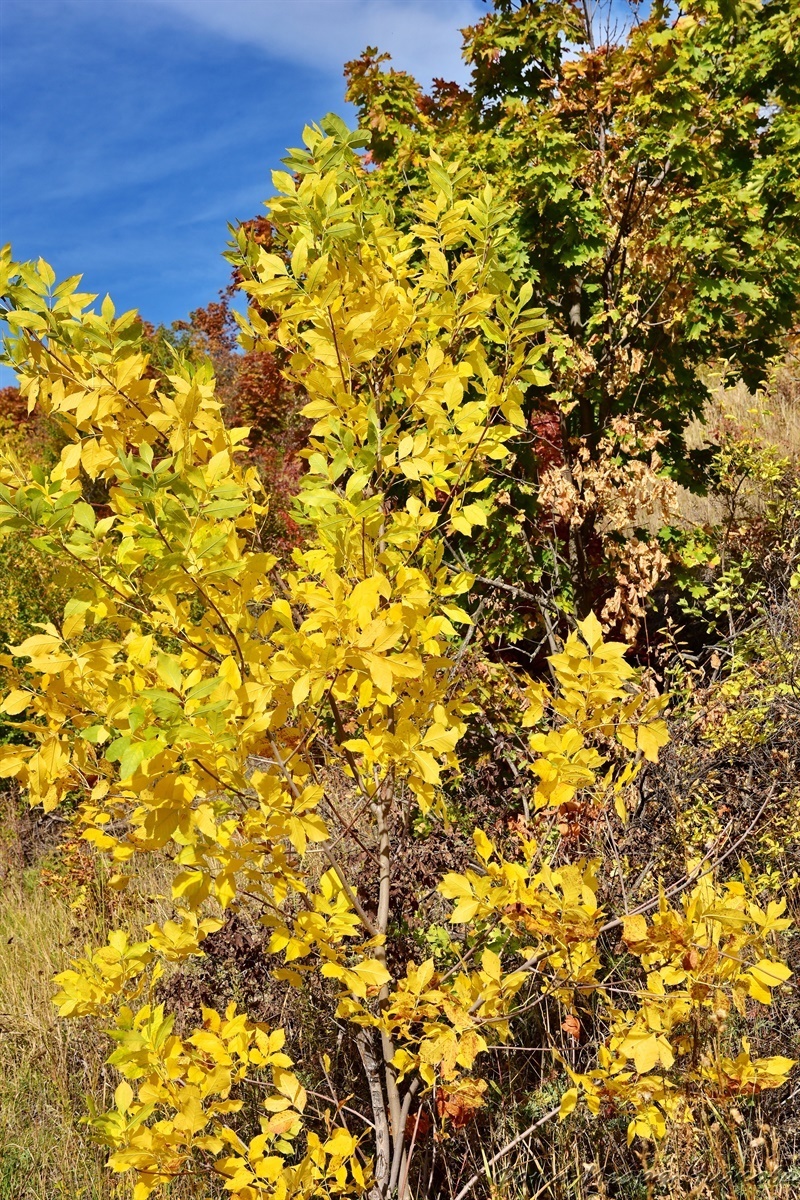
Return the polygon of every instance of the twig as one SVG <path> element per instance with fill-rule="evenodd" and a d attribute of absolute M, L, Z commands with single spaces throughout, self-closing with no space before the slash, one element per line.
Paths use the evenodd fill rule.
<path fill-rule="evenodd" d="M 508 1143 L 490 1159 L 486 1161 L 483 1170 L 475 1174 L 456 1195 L 455 1200 L 463 1200 L 480 1180 L 483 1175 L 487 1175 L 491 1167 L 512 1151 L 516 1147 L 528 1138 L 541 1126 L 559 1114 L 559 1107 L 555 1107 L 540 1118 L 531 1126 Z"/>

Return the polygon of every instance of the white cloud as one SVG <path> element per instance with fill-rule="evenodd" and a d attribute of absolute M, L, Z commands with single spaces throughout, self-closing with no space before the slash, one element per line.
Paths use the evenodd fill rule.
<path fill-rule="evenodd" d="M 478 20 L 484 10 L 478 0 L 128 0 L 140 4 L 144 2 L 183 19 L 187 19 L 229 39 L 256 46 L 275 57 L 326 70 L 340 70 L 346 60 L 354 58 L 369 44 L 391 53 L 394 66 L 413 72 L 425 86 L 436 76 L 465 82 L 469 73 L 461 58 L 461 28 Z"/>

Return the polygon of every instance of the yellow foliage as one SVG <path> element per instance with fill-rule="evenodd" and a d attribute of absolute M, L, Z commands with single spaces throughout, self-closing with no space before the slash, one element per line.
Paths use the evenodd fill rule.
<path fill-rule="evenodd" d="M 431 162 L 432 198 L 422 199 L 412 232 L 401 233 L 369 194 L 347 138 L 311 129 L 298 180 L 280 174 L 269 217 L 289 248 L 291 262 L 241 241 L 245 286 L 255 305 L 242 322 L 245 347 L 281 346 L 288 377 L 307 389 L 312 427 L 300 514 L 313 532 L 282 578 L 258 542 L 264 507 L 257 473 L 241 459 L 246 430 L 225 428 L 210 367 L 177 362 L 169 377 L 151 373 L 136 315 L 92 310 L 73 279 L 57 287 L 48 264 L 16 264 L 3 252 L 0 289 L 9 298 L 10 352 L 28 401 L 57 416 L 69 439 L 52 471 L 30 472 L 12 456 L 0 458 L 0 529 L 28 531 L 44 554 L 69 565 L 78 581 L 58 623 L 46 623 L 0 659 L 12 685 L 1 706 L 29 742 L 0 748 L 0 775 L 15 775 L 46 811 L 75 796 L 82 835 L 119 865 L 138 853 L 168 852 L 176 914 L 133 945 L 122 930 L 57 977 L 62 1015 L 101 1015 L 118 1046 L 109 1060 L 123 1075 L 111 1110 L 91 1118 L 117 1172 L 135 1171 L 138 1200 L 201 1161 L 237 1200 L 364 1194 L 375 1176 L 388 1187 L 389 1118 L 404 1075 L 440 1092 L 453 1122 L 483 1102 L 479 1055 L 511 1034 L 516 1012 L 545 998 L 569 1011 L 595 998 L 610 1029 L 597 1068 L 574 1078 L 595 1113 L 606 1096 L 633 1109 L 632 1132 L 660 1136 L 667 1117 L 685 1115 L 681 1081 L 728 1092 L 778 1085 L 786 1060 L 704 1062 L 693 1053 L 693 1018 L 750 997 L 765 1004 L 788 975 L 766 940 L 786 923 L 776 908 L 761 912 L 744 883 L 718 887 L 705 876 L 674 910 L 664 900 L 649 924 L 637 913 L 624 926 L 624 941 L 647 975 L 637 1007 L 621 1010 L 601 969 L 599 862 L 552 866 L 529 839 L 518 861 L 505 860 L 480 830 L 474 835 L 479 868 L 446 875 L 439 887 L 465 937 L 457 965 L 441 972 L 431 958 L 394 980 L 387 964 L 391 885 L 390 813 L 403 804 L 446 816 L 442 782 L 459 771 L 458 748 L 473 708 L 457 662 L 472 578 L 445 564 L 445 540 L 489 523 L 488 467 L 509 457 L 509 442 L 524 425 L 520 401 L 541 377 L 543 314 L 529 308 L 530 287 L 514 291 L 495 245 L 506 216 L 488 187 L 471 200 L 455 200 L 442 164 Z M 297 987 L 314 970 L 339 1017 L 365 1036 L 380 1032 L 381 1072 L 360 1042 L 374 1106 L 375 1143 L 365 1152 L 345 1127 L 308 1128 L 305 1091 L 282 1050 L 283 1036 L 234 1011 L 204 1013 L 203 1026 L 181 1039 L 152 992 L 164 964 L 194 955 L 245 894 L 264 911 L 276 981 Z M 645 699 L 621 644 L 604 642 L 598 620 L 589 616 L 551 659 L 555 687 L 528 680 L 526 714 L 538 806 L 560 806 L 586 788 L 599 806 L 609 794 L 624 817 L 623 789 L 667 741 L 663 698 Z M 368 909 L 338 858 L 331 777 L 344 782 L 377 834 L 377 904 Z M 245 1144 L 225 1118 L 238 1110 L 251 1069 L 268 1075 L 260 1134 Z M 83 496 L 88 479 L 107 493 L 101 517 Z"/>

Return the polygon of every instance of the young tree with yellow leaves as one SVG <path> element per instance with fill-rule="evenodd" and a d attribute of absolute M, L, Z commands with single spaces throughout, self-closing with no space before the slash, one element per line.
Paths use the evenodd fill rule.
<path fill-rule="evenodd" d="M 3 665 L 15 682 L 1 706 L 27 744 L 1 747 L 0 767 L 48 811 L 62 803 L 124 884 L 133 857 L 156 853 L 171 864 L 174 916 L 137 943 L 121 928 L 57 978 L 60 1013 L 101 1020 L 116 1045 L 109 1061 L 120 1072 L 112 1109 L 90 1117 L 117 1173 L 133 1172 L 135 1200 L 144 1200 L 181 1175 L 197 1177 L 198 1196 L 229 1195 L 237 1200 L 343 1195 L 379 1197 L 425 1195 L 419 1146 L 432 1121 L 442 1148 L 486 1103 L 486 1057 L 537 1007 L 595 1032 L 587 1047 L 560 1057 L 566 1089 L 552 1116 L 567 1117 L 582 1096 L 591 1113 L 627 1113 L 630 1137 L 660 1137 L 668 1121 L 690 1121 L 700 1108 L 784 1083 L 792 1062 L 729 1054 L 728 1012 L 746 1013 L 746 997 L 765 1005 L 789 974 L 770 942 L 787 925 L 781 901 L 761 910 L 749 880 L 717 882 L 714 860 L 695 864 L 679 884 L 617 916 L 602 909 L 603 860 L 566 861 L 534 828 L 536 812 L 556 811 L 577 797 L 625 822 L 631 782 L 667 741 L 662 697 L 646 697 L 620 643 L 604 642 L 598 619 L 589 615 L 550 661 L 551 685 L 519 673 L 504 685 L 528 743 L 531 817 L 512 857 L 476 828 L 473 866 L 444 874 L 422 922 L 446 911 L 450 930 L 444 955 L 400 962 L 395 863 L 417 813 L 447 824 L 460 740 L 482 714 L 474 696 L 477 618 L 467 601 L 473 578 L 457 569 L 450 549 L 492 520 L 487 465 L 506 461 L 527 391 L 539 383 L 547 327 L 527 285 L 515 290 L 501 264 L 508 215 L 489 188 L 468 199 L 455 198 L 442 162 L 430 162 L 431 186 L 408 233 L 367 187 L 355 136 L 331 117 L 307 133 L 269 211 L 286 256 L 241 242 L 237 252 L 253 306 L 242 330 L 246 348 L 284 347 L 290 380 L 306 389 L 312 426 L 300 509 L 309 537 L 284 574 L 258 543 L 264 508 L 255 471 L 241 463 L 246 430 L 225 428 L 209 367 L 183 364 L 154 378 L 136 315 L 92 310 L 73 279 L 57 286 L 49 265 L 1 260 L 8 355 L 27 399 L 57 421 L 69 441 L 53 470 L 28 469 L 6 454 L 0 474 L 0 523 L 62 563 L 73 593 L 61 617 L 9 651 Z M 231 1006 L 182 1031 L 165 1007 L 163 983 L 234 910 L 247 907 L 264 923 L 276 990 L 316 989 L 347 1046 L 336 1062 L 292 1062 L 282 1028 L 269 1028 Z M 605 936 L 619 929 L 638 982 L 618 988 Z M 370 876 L 353 874 L 352 846 L 365 848 Z M 262 1115 L 254 1130 L 241 1111 L 255 1092 Z M 484 1177 L 480 1170 L 451 1191 L 464 1198 Z M 485 1156 L 491 1168 L 520 1138 Z"/>

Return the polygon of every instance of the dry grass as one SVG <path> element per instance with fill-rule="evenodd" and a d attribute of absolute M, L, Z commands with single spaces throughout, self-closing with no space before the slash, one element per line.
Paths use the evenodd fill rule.
<path fill-rule="evenodd" d="M 793 357 L 776 376 L 768 393 L 760 392 L 755 395 L 741 382 L 730 388 L 717 387 L 702 419 L 693 421 L 687 429 L 687 445 L 690 450 L 716 444 L 722 428 L 740 428 L 765 446 L 773 448 L 782 456 L 795 461 L 800 455 L 800 365 Z M 700 496 L 684 488 L 678 488 L 678 510 L 682 519 L 690 525 L 717 525 L 724 519 L 724 507 L 722 501 L 711 493 L 706 496 Z"/>
<path fill-rule="evenodd" d="M 140 868 L 130 896 L 121 896 L 105 887 L 104 866 L 79 847 L 60 852 L 58 831 L 31 843 L 31 822 L 21 818 L 14 796 L 0 796 L 0 878 L 3 888 L 3 904 L 0 908 L 0 1051 L 4 1068 L 0 1077 L 0 1200 L 128 1200 L 131 1185 L 113 1180 L 104 1165 L 105 1151 L 91 1143 L 82 1122 L 89 1098 L 109 1108 L 118 1078 L 104 1064 L 111 1047 L 92 1020 L 61 1020 L 53 1003 L 53 975 L 64 968 L 89 945 L 103 942 L 110 928 L 125 924 L 135 934 L 141 932 L 144 910 L 138 897 L 163 890 L 163 874 L 152 863 Z M 147 919 L 163 919 L 156 906 Z M 73 900 L 85 901 L 73 908 Z"/>
<path fill-rule="evenodd" d="M 32 872 L 22 887 L 8 886 L 0 918 L 0 1041 L 3 1065 L 0 1093 L 0 1200 L 51 1200 L 55 1197 L 105 1200 L 119 1194 L 108 1184 L 101 1151 L 89 1145 L 79 1119 L 85 1114 L 87 1093 L 103 1100 L 113 1091 L 102 1062 L 108 1051 L 103 1038 L 86 1022 L 63 1022 L 52 1003 L 52 975 L 68 965 L 69 948 L 73 940 L 73 914 L 66 900 L 55 898 L 41 888 Z"/>

